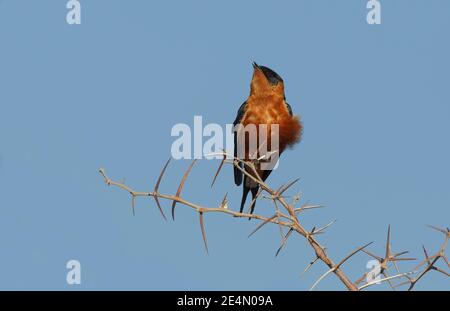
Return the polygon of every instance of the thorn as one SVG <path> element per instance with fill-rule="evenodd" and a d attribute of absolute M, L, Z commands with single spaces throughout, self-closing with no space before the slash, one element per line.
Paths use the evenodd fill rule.
<path fill-rule="evenodd" d="M 441 273 L 448 277 L 450 277 L 450 274 L 447 272 L 437 267 L 433 267 L 434 271 L 435 269 L 436 271 Z"/>
<path fill-rule="evenodd" d="M 199 212 L 200 227 L 201 227 L 202 236 L 204 243 L 205 249 L 207 254 L 209 254 L 209 252 L 207 242 L 205 230 L 204 226 L 203 213 L 204 212 Z"/>
<path fill-rule="evenodd" d="M 292 181 L 288 184 L 287 185 L 282 187 L 282 188 L 279 192 L 280 197 L 285 191 L 286 191 L 293 185 L 300 180 L 300 178 L 296 178 L 296 179 Z"/>
<path fill-rule="evenodd" d="M 226 159 L 226 154 L 224 150 L 224 153 L 223 158 L 216 172 L 212 182 L 211 184 L 211 188 L 213 187 L 218 176 L 221 170 Z"/>
<path fill-rule="evenodd" d="M 194 159 L 191 163 L 189 167 L 183 176 L 176 193 L 175 197 L 179 198 L 179 196 L 186 180 L 187 176 L 188 176 L 197 160 L 198 159 Z M 177 201 L 173 200 L 172 207 L 172 217 L 174 221 L 175 219 L 175 209 Z"/>
<path fill-rule="evenodd" d="M 442 229 L 438 227 L 431 225 L 429 225 L 427 226 L 433 229 L 442 233 L 447 236 L 450 236 L 450 232 L 448 228 L 447 229 L 447 230 Z"/>
<path fill-rule="evenodd" d="M 386 247 L 385 258 L 389 258 L 390 256 L 390 233 L 391 227 L 389 224 L 388 229 L 387 238 Z"/>
<path fill-rule="evenodd" d="M 280 193 L 281 189 L 286 186 L 284 185 L 286 184 L 283 184 L 274 192 L 279 193 Z"/>
<path fill-rule="evenodd" d="M 275 255 L 276 258 L 282 249 L 286 244 L 288 238 L 289 238 L 293 231 L 293 227 L 292 229 L 291 227 L 285 236 L 282 242 L 282 243 L 278 249 Z"/>
<path fill-rule="evenodd" d="M 305 210 L 321 208 L 325 207 L 322 205 L 304 205 L 302 206 L 293 210 L 295 211 L 293 212 L 297 213 L 301 212 Z"/>
<path fill-rule="evenodd" d="M 228 209 L 228 205 L 227 194 L 229 193 L 226 193 L 220 205 L 221 208 Z"/>
<path fill-rule="evenodd" d="M 171 158 L 169 158 L 165 164 L 159 176 L 156 184 L 154 190 L 154 198 L 158 208 L 161 214 L 165 221 L 167 221 L 167 219 L 164 213 L 159 200 L 158 193 L 160 184 L 163 176 L 171 160 Z"/>
<path fill-rule="evenodd" d="M 267 219 L 257 226 L 248 236 L 249 237 L 250 237 L 260 229 L 266 224 L 270 222 L 276 218 L 277 216 L 277 214 L 276 214 L 271 217 Z"/>
<path fill-rule="evenodd" d="M 403 277 L 411 274 L 415 274 L 417 272 L 415 271 L 410 271 L 412 272 L 408 272 L 404 273 L 389 277 L 386 277 L 380 280 L 375 280 L 360 287 L 357 289 L 361 290 L 370 286 L 387 281 L 389 281 L 393 279 Z M 397 287 L 399 286 L 401 285 L 397 285 Z"/>
<path fill-rule="evenodd" d="M 337 220 L 334 220 L 332 221 L 326 225 L 321 228 L 320 228 L 313 233 L 315 234 L 319 234 L 321 233 L 331 226 L 335 223 L 336 223 Z M 314 228 L 315 230 L 315 227 Z"/>
<path fill-rule="evenodd" d="M 320 282 L 321 281 L 328 275 L 336 270 L 335 268 L 330 268 L 332 269 L 327 270 L 324 274 L 319 277 L 319 278 L 312 286 L 309 290 L 312 291 Z"/>
<path fill-rule="evenodd" d="M 335 267 L 335 269 L 337 269 L 344 263 L 353 256 L 364 249 L 365 248 L 372 244 L 374 242 L 371 242 L 359 248 L 352 252 L 339 262 Z"/>
<path fill-rule="evenodd" d="M 450 268 L 450 264 L 448 258 L 445 256 L 441 257 L 443 258 L 449 268 Z"/>
<path fill-rule="evenodd" d="M 371 257 L 372 257 L 377 260 L 377 261 L 381 263 L 383 260 L 384 259 L 366 250 L 361 250 L 365 253 Z"/>
<path fill-rule="evenodd" d="M 316 257 L 313 261 L 312 260 L 300 275 L 301 278 L 319 259 L 319 257 Z"/>

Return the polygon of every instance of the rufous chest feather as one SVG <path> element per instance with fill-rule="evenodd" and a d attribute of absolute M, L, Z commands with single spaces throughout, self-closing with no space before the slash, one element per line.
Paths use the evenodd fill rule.
<path fill-rule="evenodd" d="M 302 125 L 298 117 L 291 115 L 283 98 L 278 96 L 267 96 L 265 97 L 260 97 L 252 98 L 251 96 L 247 102 L 247 108 L 241 123 L 245 126 L 252 124 L 257 125 L 257 130 L 259 133 L 259 129 L 258 125 L 267 125 L 268 137 L 272 135 L 269 133 L 271 132 L 270 125 L 275 124 L 279 125 L 278 130 L 280 149 L 281 152 L 287 147 L 291 146 L 298 142 L 301 138 L 302 132 Z"/>
<path fill-rule="evenodd" d="M 262 124 L 278 124 L 283 123 L 283 120 L 287 118 L 291 118 L 286 106 L 282 98 L 278 98 L 271 96 L 265 97 L 260 97 L 253 99 L 249 99 L 247 103 L 247 109 L 242 121 L 243 125 L 253 124 L 257 125 Z"/>

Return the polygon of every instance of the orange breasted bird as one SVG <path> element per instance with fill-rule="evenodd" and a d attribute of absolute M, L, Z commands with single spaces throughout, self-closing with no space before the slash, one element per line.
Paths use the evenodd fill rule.
<path fill-rule="evenodd" d="M 283 79 L 275 72 L 269 68 L 253 63 L 253 76 L 251 81 L 250 94 L 248 98 L 240 107 L 233 125 L 235 126 L 239 124 L 245 127 L 250 124 L 255 125 L 259 138 L 260 125 L 266 125 L 267 131 L 270 132 L 271 124 L 278 125 L 278 156 L 287 148 L 291 147 L 300 141 L 303 127 L 298 116 L 293 115 L 291 106 L 287 103 L 285 95 Z M 249 161 L 253 160 L 257 173 L 264 182 L 270 174 L 272 170 L 268 169 L 262 170 L 259 156 L 251 158 L 249 151 L 249 137 L 245 134 L 238 139 L 239 131 L 234 127 L 234 157 L 238 157 L 238 148 L 246 148 L 241 150 L 246 150 L 241 155 L 243 161 Z M 238 168 L 234 166 L 234 181 L 237 186 L 243 185 L 243 191 L 240 209 L 242 213 L 248 193 L 252 192 L 252 202 L 250 208 L 250 213 L 254 212 L 256 197 L 259 190 L 259 184 L 254 180 L 246 175 Z M 256 178 L 254 170 L 240 162 L 239 166 L 249 174 Z M 267 133 L 266 149 L 270 152 L 271 143 L 270 140 L 270 133 Z M 262 143 L 258 138 L 256 144 L 257 151 Z"/>

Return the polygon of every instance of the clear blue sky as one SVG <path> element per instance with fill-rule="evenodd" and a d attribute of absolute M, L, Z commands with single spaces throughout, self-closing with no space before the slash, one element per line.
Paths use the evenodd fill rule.
<path fill-rule="evenodd" d="M 425 225 L 448 226 L 450 199 L 450 121 L 449 73 L 450 69 L 450 2 L 446 0 L 382 1 L 382 25 L 372 27 L 366 23 L 366 1 L 214 1 L 82 1 L 82 25 L 66 25 L 66 0 L 29 1 L 2 0 L 0 8 L 0 289 L 144 289 L 213 290 L 232 289 L 255 290 L 305 290 L 326 270 L 320 263 L 301 279 L 299 275 L 314 255 L 301 238 L 293 237 L 278 258 L 273 257 L 279 244 L 278 227 L 267 227 L 250 239 L 246 237 L 258 222 L 232 219 L 224 215 L 207 215 L 206 225 L 211 255 L 205 255 L 196 213 L 180 206 L 176 221 L 163 222 L 152 200 L 138 199 L 135 218 L 131 215 L 130 199 L 126 192 L 105 187 L 97 168 L 104 166 L 112 178 L 121 179 L 138 190 L 151 190 L 164 161 L 170 156 L 171 128 L 177 122 L 192 124 L 194 115 L 202 115 L 205 122 L 231 123 L 239 106 L 248 95 L 253 61 L 274 68 L 285 80 L 288 101 L 304 122 L 304 139 L 298 147 L 284 154 L 279 169 L 268 179 L 274 187 L 297 177 L 302 177 L 295 190 L 302 190 L 305 202 L 324 204 L 328 208 L 308 213 L 301 220 L 309 229 L 337 218 L 338 222 L 320 239 L 336 262 L 357 246 L 375 240 L 372 250 L 381 254 L 388 224 L 392 224 L 393 246 L 395 251 L 410 250 L 413 256 L 421 256 L 422 243 L 434 252 L 443 239 Z M 242 189 L 234 186 L 230 167 L 222 173 L 212 193 L 208 188 L 217 162 L 204 161 L 195 169 L 184 191 L 185 197 L 206 205 L 217 205 L 227 191 L 231 207 L 237 209 Z M 187 161 L 176 161 L 170 168 L 161 190 L 173 194 Z M 66 262 L 72 258 L 81 261 L 82 285 L 66 285 Z M 449 289 L 449 280 L 431 272 L 416 289 Z M 366 271 L 367 256 L 359 255 L 343 266 L 354 279 Z M 319 290 L 344 289 L 333 275 L 318 286 Z M 256 211 L 268 214 L 269 204 L 260 201 Z M 167 215 L 171 204 L 164 202 Z"/>

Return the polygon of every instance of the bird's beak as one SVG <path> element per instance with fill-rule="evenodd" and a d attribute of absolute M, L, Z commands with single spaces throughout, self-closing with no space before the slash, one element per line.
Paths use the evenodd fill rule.
<path fill-rule="evenodd" d="M 268 79 L 266 75 L 266 74 L 256 62 L 254 62 L 252 63 L 254 70 L 254 72 L 258 72 L 258 74 L 262 74 L 262 75 L 266 80 Z"/>

